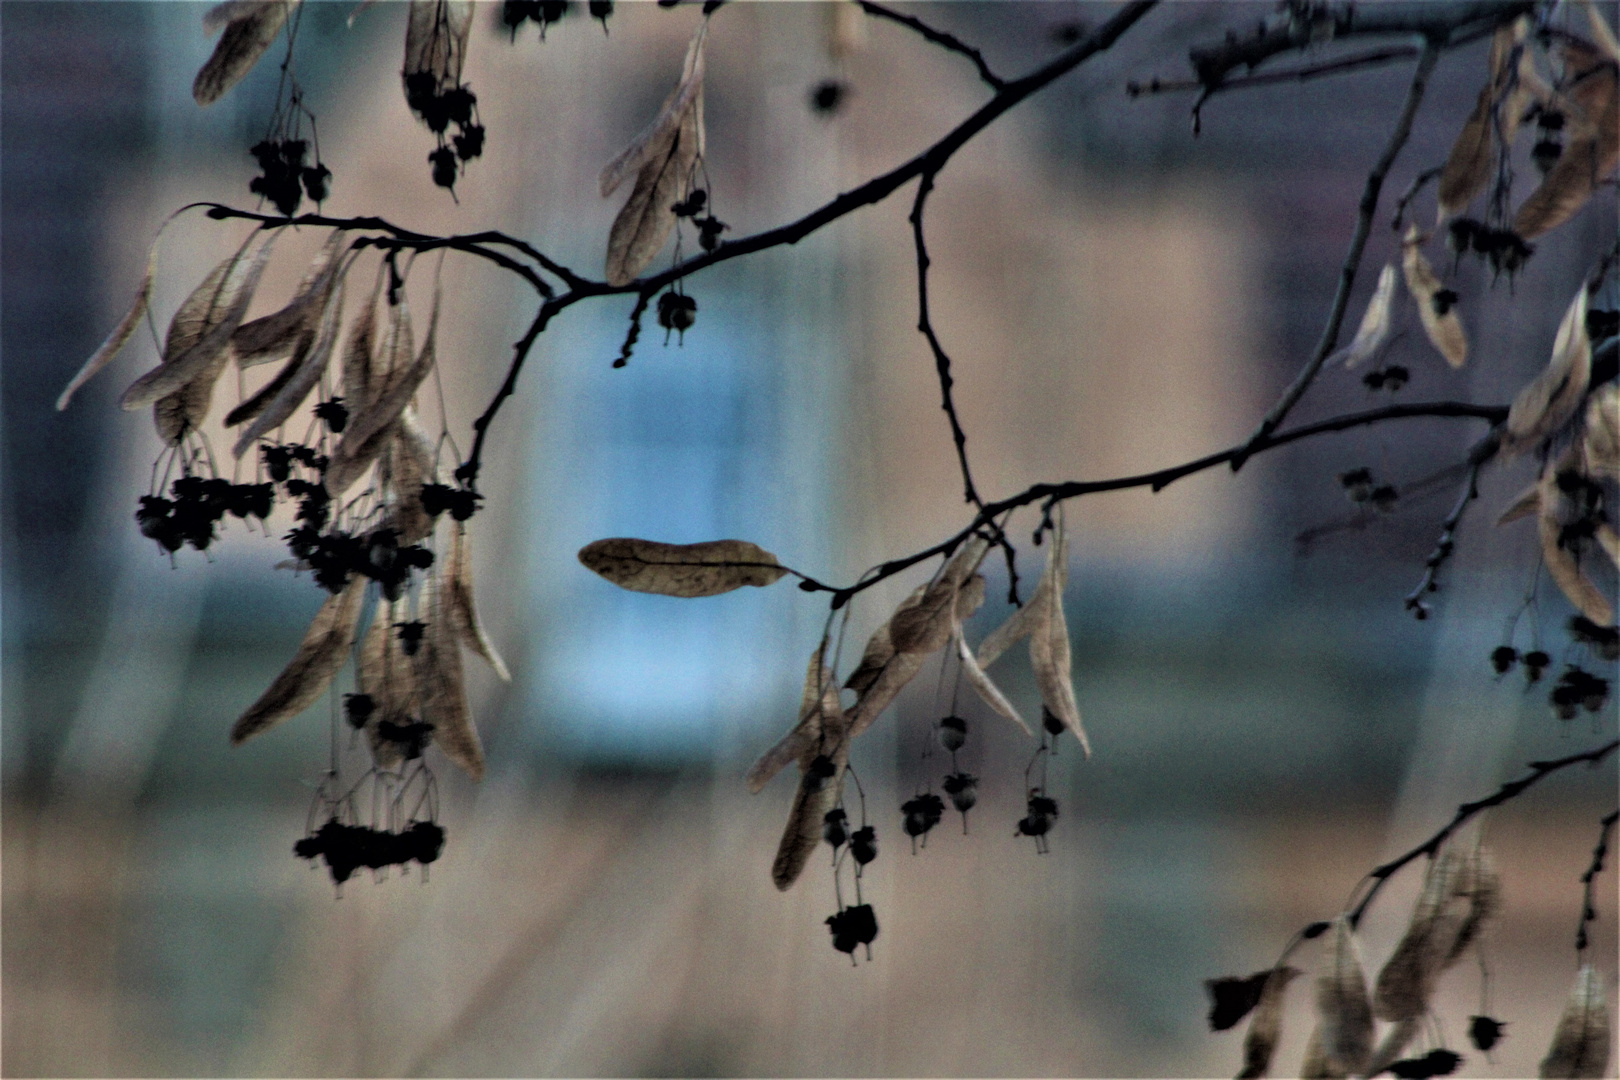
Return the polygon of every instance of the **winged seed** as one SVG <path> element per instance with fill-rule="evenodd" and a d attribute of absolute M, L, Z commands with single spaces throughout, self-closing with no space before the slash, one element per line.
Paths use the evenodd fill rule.
<path fill-rule="evenodd" d="M 1332 939 L 1325 952 L 1324 965 L 1317 981 L 1317 1002 L 1321 1048 L 1328 1068 L 1339 1076 L 1359 1072 L 1371 1052 L 1374 1029 L 1372 1010 L 1358 949 L 1346 917 L 1342 915 L 1335 920 Z"/>
<path fill-rule="evenodd" d="M 1254 1008 L 1244 1042 L 1244 1065 L 1238 1080 L 1255 1080 L 1268 1074 L 1270 1063 L 1280 1037 L 1280 1030 L 1287 987 L 1302 971 L 1290 966 L 1281 966 L 1272 970 L 1265 983 L 1258 1002 Z"/>
<path fill-rule="evenodd" d="M 407 22 L 403 75 L 429 73 L 440 83 L 450 80 L 459 81 L 469 39 L 474 9 L 470 0 L 411 0 Z"/>
<path fill-rule="evenodd" d="M 1346 368 L 1353 368 L 1374 355 L 1387 339 L 1389 335 L 1396 277 L 1394 264 L 1386 264 L 1380 273 L 1374 293 L 1369 303 L 1357 332 L 1350 345 L 1340 353 Z"/>
<path fill-rule="evenodd" d="M 327 599 L 312 621 L 294 657 L 254 704 L 236 721 L 231 733 L 231 742 L 236 745 L 301 712 L 319 698 L 348 657 L 354 638 L 365 590 L 364 579 L 357 577 L 340 593 Z"/>
<path fill-rule="evenodd" d="M 697 104 L 702 101 L 700 96 L 683 115 L 681 124 L 669 138 L 656 144 L 637 176 L 631 195 L 616 217 L 610 230 L 605 267 L 606 280 L 611 286 L 622 286 L 635 279 L 658 254 L 673 229 L 676 219 L 672 207 L 684 197 L 687 179 L 698 154 Z"/>
<path fill-rule="evenodd" d="M 65 410 L 74 394 L 112 360 L 128 341 L 147 311 L 155 277 L 157 250 L 155 240 L 145 272 L 133 304 L 123 318 L 67 385 L 56 401 L 56 410 Z"/>
<path fill-rule="evenodd" d="M 288 366 L 297 365 L 283 386 L 266 405 L 258 417 L 239 438 L 233 449 L 233 455 L 238 458 L 263 434 L 280 426 L 295 412 L 313 389 L 325 370 L 339 334 L 344 294 L 343 284 L 340 280 L 327 297 L 320 318 L 319 330 L 313 345 L 301 361 L 291 361 Z"/>
<path fill-rule="evenodd" d="M 632 538 L 610 538 L 596 541 L 579 550 L 579 560 L 589 569 L 617 585 L 635 591 L 690 598 L 714 596 L 745 586 L 770 586 L 787 573 L 772 554 L 745 540 L 721 540 L 685 545 L 676 545 Z"/>
<path fill-rule="evenodd" d="M 502 682 L 511 682 L 509 670 L 487 635 L 477 613 L 474 597 L 474 583 L 470 544 L 466 538 L 466 524 L 457 522 L 452 535 L 447 583 L 450 621 L 462 643 L 473 650 L 487 663 Z"/>
<path fill-rule="evenodd" d="M 1520 391 L 1511 405 L 1502 441 L 1502 454 L 1511 456 L 1538 445 L 1558 430 L 1574 415 L 1589 384 L 1591 373 L 1591 347 L 1586 328 L 1587 291 L 1583 283 L 1567 310 L 1558 329 L 1549 365 Z"/>
<path fill-rule="evenodd" d="M 300 0 L 259 0 L 255 2 L 222 3 L 204 16 L 204 27 L 210 32 L 225 20 L 224 32 L 215 49 L 194 80 L 193 97 L 199 105 L 206 106 L 217 100 L 248 73 L 272 43 Z"/>
<path fill-rule="evenodd" d="M 655 150 L 678 131 L 688 109 L 692 107 L 702 89 L 705 71 L 704 51 L 708 22 L 706 18 L 700 22 L 688 47 L 680 80 L 668 96 L 652 122 L 603 169 L 599 177 L 600 197 L 608 198 L 632 172 L 638 172 L 655 155 Z"/>
<path fill-rule="evenodd" d="M 483 778 L 485 766 L 481 743 L 473 722 L 465 691 L 464 674 L 456 636 L 450 623 L 440 578 L 434 577 L 428 585 L 427 626 L 417 652 L 412 659 L 422 719 L 433 726 L 435 742 L 450 760 L 476 780 Z"/>
<path fill-rule="evenodd" d="M 1425 334 L 1451 367 L 1460 368 L 1465 364 L 1468 350 L 1467 340 L 1454 303 L 1441 314 L 1436 309 L 1436 296 L 1442 291 L 1442 283 L 1421 250 L 1422 239 L 1415 225 L 1407 233 L 1403 248 L 1403 268 L 1409 292 L 1417 303 Z"/>
<path fill-rule="evenodd" d="M 1546 1056 L 1540 1064 L 1539 1075 L 1543 1078 L 1595 1078 L 1607 1075 L 1607 1064 L 1612 1051 L 1611 1036 L 1603 975 L 1589 963 L 1580 968 Z"/>

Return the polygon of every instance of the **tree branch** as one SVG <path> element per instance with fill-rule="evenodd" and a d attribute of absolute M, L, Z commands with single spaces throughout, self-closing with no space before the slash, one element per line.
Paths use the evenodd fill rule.
<path fill-rule="evenodd" d="M 1440 43 L 1431 37 L 1427 42 L 1416 66 L 1406 98 L 1394 129 L 1382 153 L 1367 178 L 1350 247 L 1341 269 L 1339 282 L 1323 332 L 1311 357 L 1279 400 L 1268 412 L 1250 440 L 1250 445 L 1256 445 L 1279 426 L 1313 381 L 1327 357 L 1334 351 L 1350 295 L 1377 207 L 1382 184 L 1396 157 L 1408 139 L 1414 118 L 1439 55 Z M 1247 449 L 1232 458 L 1233 471 L 1240 469 L 1251 452 Z"/>
<path fill-rule="evenodd" d="M 1245 67 L 1251 70 L 1273 56 L 1321 42 L 1368 36 L 1421 35 L 1431 41 L 1448 41 L 1482 24 L 1493 28 L 1533 9 L 1533 0 L 1455 0 L 1439 4 L 1430 0 L 1390 0 L 1374 4 L 1347 3 L 1337 7 L 1313 7 L 1296 12 L 1278 21 L 1262 23 L 1255 33 L 1243 39 L 1231 31 L 1221 43 L 1189 49 L 1189 60 L 1202 86 L 1212 89 L 1220 85 L 1234 68 Z"/>
<path fill-rule="evenodd" d="M 931 42 L 968 58 L 973 62 L 982 80 L 998 92 L 1007 84 L 991 71 L 979 50 L 966 44 L 947 32 L 934 29 L 915 17 L 901 14 L 869 0 L 856 0 L 860 7 L 865 13 L 871 16 L 890 20 L 913 30 Z"/>
<path fill-rule="evenodd" d="M 1620 746 L 1620 738 L 1591 750 L 1550 761 L 1530 762 L 1528 766 L 1531 772 L 1518 779 L 1504 783 L 1494 794 L 1459 806 L 1452 820 L 1425 841 L 1399 857 L 1371 870 L 1363 880 L 1372 884 L 1349 913 L 1348 920 L 1352 929 L 1356 928 L 1369 905 L 1390 877 L 1420 856 L 1434 857 L 1446 839 L 1467 821 L 1482 811 L 1502 804 L 1518 796 L 1546 776 L 1575 764 L 1586 763 L 1595 766 Z"/>
<path fill-rule="evenodd" d="M 1339 59 L 1297 68 L 1223 80 L 1218 86 L 1222 91 L 1291 82 L 1301 82 L 1420 55 L 1416 46 L 1400 46 L 1370 51 Z M 1126 92 L 1131 97 L 1164 93 L 1212 90 L 1200 79 L 1164 80 L 1155 77 L 1145 84 L 1132 81 L 1127 83 Z"/>
<path fill-rule="evenodd" d="M 1430 417 L 1482 419 L 1496 426 L 1506 419 L 1507 407 L 1454 402 L 1431 402 L 1393 405 L 1322 420 L 1157 471 L 1105 480 L 1037 484 L 1005 499 L 985 504 L 969 525 L 951 537 L 922 551 L 886 562 L 864 573 L 853 585 L 837 588 L 818 583 L 801 587 L 809 591 L 832 591 L 834 608 L 842 607 L 850 598 L 885 579 L 931 557 L 948 554 L 977 530 L 992 524 L 994 519 L 1011 510 L 1041 501 L 1058 502 L 1090 494 L 1145 487 L 1156 493 L 1182 478 L 1229 462 L 1240 453 L 1255 454 L 1323 434 L 1399 419 Z"/>
<path fill-rule="evenodd" d="M 1442 530 L 1436 546 L 1425 562 L 1426 570 L 1418 584 L 1404 600 L 1406 609 L 1414 612 L 1415 617 L 1420 620 L 1426 619 L 1430 610 L 1421 598 L 1424 593 L 1438 591 L 1437 575 L 1440 568 L 1454 554 L 1456 530 L 1468 506 L 1478 496 L 1477 481 L 1485 460 L 1472 460 L 1458 501 L 1442 523 Z"/>
<path fill-rule="evenodd" d="M 1591 863 L 1582 876 L 1583 892 L 1582 912 L 1576 935 L 1576 951 L 1581 954 L 1588 945 L 1587 924 L 1597 917 L 1593 901 L 1593 884 L 1596 877 L 1603 870 L 1611 833 L 1620 817 L 1620 808 L 1601 818 L 1599 839 L 1593 850 Z"/>

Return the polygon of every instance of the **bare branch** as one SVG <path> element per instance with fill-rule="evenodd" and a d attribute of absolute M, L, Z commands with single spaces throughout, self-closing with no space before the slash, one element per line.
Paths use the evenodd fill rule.
<path fill-rule="evenodd" d="M 1495 793 L 1460 806 L 1451 821 L 1426 840 L 1401 856 L 1370 871 L 1363 880 L 1371 885 L 1349 914 L 1349 925 L 1354 929 L 1370 904 L 1387 880 L 1402 868 L 1421 856 L 1435 857 L 1446 839 L 1467 821 L 1482 811 L 1502 804 L 1516 797 L 1545 777 L 1572 765 L 1586 763 L 1595 766 L 1620 746 L 1620 738 L 1590 750 L 1550 761 L 1531 762 L 1527 765 L 1531 772 L 1515 780 L 1503 783 Z"/>
<path fill-rule="evenodd" d="M 974 63 L 982 80 L 998 92 L 1007 84 L 992 72 L 978 49 L 968 45 L 947 32 L 936 30 L 915 17 L 901 14 L 869 0 L 856 0 L 860 7 L 867 15 L 890 20 L 913 30 L 931 42 L 968 58 Z"/>
<path fill-rule="evenodd" d="M 1620 808 L 1601 818 L 1599 839 L 1593 850 L 1591 863 L 1580 879 L 1584 885 L 1582 911 L 1576 938 L 1576 949 L 1578 953 L 1583 952 L 1588 945 L 1587 923 L 1597 918 L 1593 900 L 1593 883 L 1598 874 L 1603 870 L 1611 833 L 1620 817 Z"/>
<path fill-rule="evenodd" d="M 1420 55 L 1416 46 L 1400 46 L 1366 52 L 1339 59 L 1282 71 L 1225 79 L 1217 85 L 1223 91 L 1292 82 L 1302 82 Z M 1211 90 L 1208 85 L 1199 79 L 1163 80 L 1155 77 L 1145 84 L 1132 81 L 1127 83 L 1126 91 L 1129 97 L 1166 93 Z"/>
<path fill-rule="evenodd" d="M 1279 400 L 1268 412 L 1249 441 L 1254 445 L 1277 428 L 1308 388 L 1335 347 L 1354 282 L 1376 210 L 1380 191 L 1386 175 L 1409 136 L 1414 118 L 1439 55 L 1440 45 L 1432 37 L 1426 44 L 1417 64 L 1405 101 L 1393 132 L 1367 179 L 1351 244 L 1342 267 L 1338 286 L 1323 333 L 1311 357 Z M 1250 454 L 1246 450 L 1232 458 L 1233 471 L 1240 469 Z"/>

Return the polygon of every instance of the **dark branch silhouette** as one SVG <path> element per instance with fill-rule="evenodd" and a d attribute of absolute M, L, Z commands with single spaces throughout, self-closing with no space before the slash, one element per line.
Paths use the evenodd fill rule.
<path fill-rule="evenodd" d="M 969 58 L 977 69 L 981 79 L 995 90 L 1000 91 L 1007 83 L 992 72 L 978 49 L 968 45 L 949 33 L 932 28 L 915 17 L 901 14 L 870 0 L 856 0 L 860 7 L 866 14 L 898 23 L 916 32 L 932 43 Z"/>

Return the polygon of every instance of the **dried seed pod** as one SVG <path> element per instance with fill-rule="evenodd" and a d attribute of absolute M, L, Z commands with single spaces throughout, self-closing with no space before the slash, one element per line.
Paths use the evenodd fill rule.
<path fill-rule="evenodd" d="M 215 49 L 194 80 L 193 97 L 199 105 L 206 106 L 214 102 L 247 74 L 273 42 L 300 0 L 229 0 L 215 6 L 204 17 L 204 30 L 210 34 L 223 25 L 224 31 Z"/>
<path fill-rule="evenodd" d="M 1381 271 L 1375 289 L 1353 341 L 1332 359 L 1342 358 L 1345 368 L 1353 368 L 1377 353 L 1387 339 L 1390 331 L 1396 276 L 1394 264 L 1386 264 Z"/>
<path fill-rule="evenodd" d="M 440 579 L 435 575 L 427 585 L 427 628 L 413 662 L 418 701 L 423 721 L 432 726 L 434 738 L 447 757 L 476 780 L 482 778 L 485 766 L 480 739 L 473 723 L 466 695 L 459 645 L 448 615 L 448 606 Z"/>
<path fill-rule="evenodd" d="M 1320 1042 L 1326 1068 L 1339 1076 L 1360 1072 L 1371 1052 L 1374 1029 L 1372 1009 L 1358 948 L 1346 917 L 1342 915 L 1334 923 L 1332 937 L 1325 951 L 1324 962 L 1316 987 Z"/>
<path fill-rule="evenodd" d="M 1539 1076 L 1543 1078 L 1593 1078 L 1605 1076 L 1611 1049 L 1611 1036 L 1603 975 L 1589 963 L 1580 968 L 1564 1011 L 1556 1028 L 1551 1046 L 1540 1064 Z"/>
<path fill-rule="evenodd" d="M 130 339 L 148 309 L 156 271 L 157 244 L 155 240 L 134 302 L 119 323 L 81 368 L 60 394 L 55 406 L 58 411 L 65 410 L 74 394 L 112 360 Z"/>
<path fill-rule="evenodd" d="M 834 672 L 824 662 L 828 642 L 825 636 L 812 653 L 807 668 L 798 716 L 795 726 L 757 761 L 747 775 L 747 786 L 751 793 L 756 793 L 790 762 L 799 759 L 802 771 L 807 769 L 822 740 L 823 725 L 827 717 L 840 717 L 841 709 Z"/>
<path fill-rule="evenodd" d="M 1414 224 L 1409 230 L 1403 243 L 1403 268 L 1408 290 L 1417 304 L 1422 325 L 1429 340 L 1453 368 L 1461 368 L 1466 361 L 1468 348 L 1466 335 L 1456 313 L 1455 294 L 1445 289 L 1421 249 L 1423 237 Z"/>
<path fill-rule="evenodd" d="M 336 595 L 329 597 L 313 619 L 295 656 L 260 697 L 236 722 L 231 733 L 231 742 L 235 745 L 304 710 L 318 699 L 346 660 L 353 643 L 365 585 L 357 579 Z"/>
<path fill-rule="evenodd" d="M 1610 382 L 1591 394 L 1585 415 L 1582 450 L 1586 474 L 1594 478 L 1603 477 L 1620 481 L 1620 384 Z"/>
<path fill-rule="evenodd" d="M 721 594 L 745 586 L 763 587 L 773 584 L 787 573 L 773 554 L 745 540 L 720 540 L 682 546 L 632 538 L 615 538 L 595 541 L 580 550 L 578 558 L 589 569 L 617 585 L 630 590 L 682 597 L 703 597 Z"/>
<path fill-rule="evenodd" d="M 1511 405 L 1502 440 L 1502 453 L 1510 456 L 1535 447 L 1554 434 L 1576 413 L 1590 381 L 1591 371 L 1591 346 L 1586 327 L 1587 291 L 1583 283 L 1568 308 L 1558 329 L 1549 365 L 1520 391 Z"/>
<path fill-rule="evenodd" d="M 1448 848 L 1430 863 L 1407 930 L 1376 979 L 1373 1004 L 1377 1018 L 1401 1022 L 1424 1015 L 1437 978 L 1466 917 L 1466 901 L 1458 896 L 1459 876 L 1464 873 L 1466 858 L 1454 848 Z"/>

